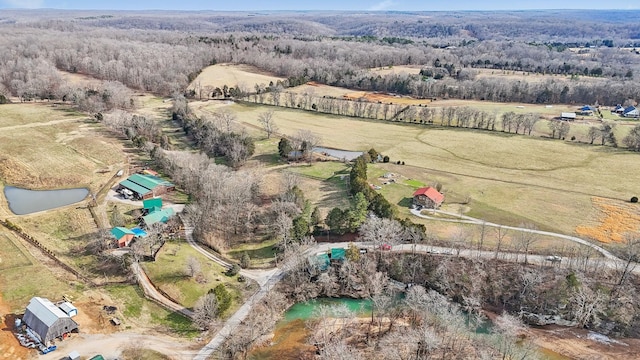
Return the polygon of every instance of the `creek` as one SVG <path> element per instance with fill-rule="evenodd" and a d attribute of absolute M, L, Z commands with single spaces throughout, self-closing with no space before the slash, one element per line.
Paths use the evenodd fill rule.
<path fill-rule="evenodd" d="M 9 209 L 16 215 L 23 215 L 56 208 L 72 204 L 81 201 L 86 198 L 89 193 L 89 189 L 83 188 L 48 190 L 30 190 L 9 186 L 4 186 L 4 195 L 8 202 Z"/>

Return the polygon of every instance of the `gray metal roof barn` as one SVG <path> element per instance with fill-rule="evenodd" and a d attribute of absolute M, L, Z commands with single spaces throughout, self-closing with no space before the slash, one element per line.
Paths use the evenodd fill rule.
<path fill-rule="evenodd" d="M 55 338 L 78 329 L 78 324 L 73 320 L 59 308 L 47 299 L 38 297 L 33 297 L 30 302 L 23 317 L 23 321 L 40 339 L 44 345 Z"/>

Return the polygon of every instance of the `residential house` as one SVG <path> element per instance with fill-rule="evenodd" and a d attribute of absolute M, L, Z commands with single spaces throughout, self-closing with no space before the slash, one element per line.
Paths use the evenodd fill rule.
<path fill-rule="evenodd" d="M 136 233 L 128 228 L 122 227 L 116 227 L 111 230 L 111 234 L 115 237 L 119 248 L 128 247 L 133 239 L 136 237 Z"/>
<path fill-rule="evenodd" d="M 427 208 L 432 208 L 434 209 L 440 207 L 444 200 L 445 196 L 432 187 L 424 187 L 416 190 L 413 194 L 413 204 L 426 207 Z"/>
<path fill-rule="evenodd" d="M 577 114 L 582 115 L 593 115 L 593 114 L 597 109 L 593 107 L 588 105 L 585 105 L 579 109 L 577 113 Z"/>
<path fill-rule="evenodd" d="M 640 113 L 639 109 L 634 106 L 630 106 L 626 108 L 625 108 L 622 115 L 623 117 L 632 118 L 636 118 L 640 117 Z"/>
<path fill-rule="evenodd" d="M 617 104 L 616 106 L 611 112 L 616 114 L 621 115 L 623 114 L 625 109 L 621 104 Z"/>
<path fill-rule="evenodd" d="M 148 228 L 154 224 L 161 222 L 166 223 L 174 214 L 173 208 L 164 208 L 166 209 L 157 210 L 149 213 L 143 217 L 143 221 L 146 227 Z"/>

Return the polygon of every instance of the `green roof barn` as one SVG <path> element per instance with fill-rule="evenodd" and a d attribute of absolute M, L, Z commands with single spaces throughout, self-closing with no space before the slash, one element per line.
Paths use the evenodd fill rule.
<path fill-rule="evenodd" d="M 158 177 L 150 175 L 137 174 L 133 174 L 123 181 L 119 183 L 119 187 L 118 191 L 121 192 L 125 189 L 131 191 L 136 199 L 150 199 L 175 189 L 175 185 Z"/>

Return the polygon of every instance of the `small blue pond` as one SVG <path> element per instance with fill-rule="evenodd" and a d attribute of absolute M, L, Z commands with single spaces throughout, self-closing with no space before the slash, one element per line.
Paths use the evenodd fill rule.
<path fill-rule="evenodd" d="M 12 212 L 17 215 L 23 215 L 37 212 L 56 208 L 72 204 L 81 201 L 86 198 L 89 193 L 89 189 L 83 188 L 52 190 L 31 190 L 23 189 L 11 186 L 5 186 L 4 190 L 4 194 L 8 202 L 9 207 Z"/>

